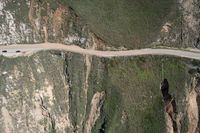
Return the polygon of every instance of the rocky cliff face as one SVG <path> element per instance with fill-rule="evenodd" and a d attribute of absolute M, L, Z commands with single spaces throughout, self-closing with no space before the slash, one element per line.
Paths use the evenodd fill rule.
<path fill-rule="evenodd" d="M 27 58 L 22 57 L 15 59 L 9 59 L 1 57 L 0 61 L 1 65 L 0 72 L 1 70 L 1 104 L 0 102 L 1 110 L 1 115 L 0 126 L 2 132 L 83 132 L 85 128 L 85 132 L 91 132 L 92 128 L 100 116 L 100 111 L 104 102 L 105 92 L 100 90 L 95 90 L 90 100 L 87 95 L 89 87 L 89 76 L 91 69 L 91 62 L 87 60 L 87 58 L 80 55 L 66 54 L 65 57 L 61 56 L 59 52 L 48 53 L 47 51 Z M 100 70 L 96 69 L 100 75 L 101 76 Z M 99 81 L 100 84 L 103 84 Z"/>
<path fill-rule="evenodd" d="M 81 19 L 74 13 L 73 9 L 67 6 L 60 5 L 58 1 L 51 0 L 53 1 L 28 0 L 24 0 L 18 1 L 7 0 L 5 1 L 1 0 L 0 3 L 0 18 L 1 16 L 0 25 L 0 45 L 19 44 L 26 44 L 31 43 L 31 44 L 47 42 L 55 42 L 67 44 L 75 44 L 80 46 L 84 48 L 88 48 L 92 47 L 94 43 L 99 43 L 98 48 L 104 48 L 105 44 L 94 34 L 88 29 L 87 25 L 83 23 Z"/>
<path fill-rule="evenodd" d="M 69 86 L 66 81 L 66 78 L 63 72 L 65 71 L 63 66 L 65 65 L 63 59 L 55 55 L 41 53 L 40 55 L 37 55 L 30 58 L 6 59 L 1 57 L 1 112 L 1 125 L 2 123 L 1 131 L 8 132 L 40 132 L 53 131 L 57 129 L 61 132 L 65 130 L 65 128 L 70 126 L 71 124 L 69 120 L 69 95 Z"/>
<path fill-rule="evenodd" d="M 57 51 L 47 51 L 38 53 L 28 57 L 8 58 L 0 56 L 0 132 L 12 133 L 13 132 L 46 132 L 89 133 L 97 132 L 100 133 L 123 133 L 136 132 L 138 133 L 173 132 L 172 121 L 165 111 L 161 93 L 159 89 L 159 85 L 162 80 L 163 76 L 168 79 L 170 87 L 170 93 L 175 99 L 177 106 L 177 113 L 176 120 L 178 127 L 178 131 L 184 133 L 189 132 L 194 133 L 199 132 L 200 123 L 199 121 L 200 117 L 199 112 L 200 106 L 199 95 L 199 75 L 200 61 L 162 56 L 122 57 L 108 59 Z M 135 37 L 130 34 L 132 29 L 127 28 L 126 25 L 131 24 L 133 18 L 137 18 L 138 16 L 128 19 L 131 12 L 118 12 L 118 15 L 125 16 L 125 21 L 119 21 L 120 27 L 124 27 L 126 32 L 131 35 L 131 40 L 124 39 L 125 34 L 120 34 L 124 29 L 117 30 L 118 24 L 112 25 L 106 24 L 110 21 L 117 22 L 114 14 L 110 14 L 109 21 L 102 21 L 109 33 L 113 33 L 110 27 L 114 26 L 114 30 L 119 37 L 98 31 L 101 26 L 96 28 L 95 24 L 88 24 L 87 17 L 80 13 L 82 8 L 76 7 L 76 4 L 67 2 L 71 7 L 62 4 L 55 0 L 22 0 L 18 1 L 10 0 L 0 0 L 0 45 L 23 44 L 29 43 L 56 42 L 68 45 L 73 44 L 89 49 L 116 50 L 129 48 L 159 46 L 184 47 L 199 47 L 198 18 L 199 8 L 198 6 L 199 2 L 194 0 L 182 0 L 178 1 L 178 5 L 170 5 L 169 18 L 159 19 L 158 23 L 147 23 L 158 19 L 154 15 L 155 11 L 150 15 L 141 13 L 148 18 L 144 18 L 145 32 L 152 33 L 151 28 L 156 25 L 156 33 L 153 40 L 148 40 L 152 45 L 142 45 L 139 34 L 143 35 L 140 31 Z M 123 44 L 116 44 L 111 41 L 120 40 Z M 124 11 L 121 6 L 117 7 L 116 11 Z M 125 5 L 128 9 L 129 4 L 123 2 L 118 5 Z M 136 1 L 135 4 L 143 5 L 143 1 Z M 159 10 L 163 11 L 167 7 L 163 6 Z M 137 46 L 132 43 L 141 43 L 141 46 Z M 106 10 L 108 12 L 110 8 L 104 7 Z M 100 2 L 97 6 L 103 4 Z M 180 16 L 176 18 L 177 13 Z M 75 12 L 79 12 L 78 16 Z M 96 19 L 94 15 L 92 19 Z M 80 7 L 85 6 L 80 4 Z"/>
<path fill-rule="evenodd" d="M 162 66 L 160 62 L 163 58 L 157 57 L 149 57 L 102 59 L 94 57 L 90 57 L 69 53 L 62 54 L 57 51 L 50 51 L 48 52 L 41 52 L 29 57 L 10 58 L 0 57 L 0 92 L 0 105 L 1 109 L 0 130 L 3 132 L 73 132 L 81 133 L 102 132 L 162 132 L 171 131 L 166 127 L 170 126 L 170 121 L 166 113 L 166 119 L 164 113 L 164 105 L 159 87 L 159 83 L 161 80 L 161 72 Z M 179 124 L 179 131 L 186 132 L 189 130 L 194 132 L 199 130 L 197 125 L 199 125 L 198 102 L 199 92 L 198 88 L 199 80 L 189 80 L 198 70 L 197 62 L 192 62 L 188 60 L 184 60 L 164 57 L 164 77 L 168 78 L 170 86 L 170 92 L 175 97 L 178 112 L 177 121 Z M 194 64 L 192 68 L 185 64 Z M 188 83 L 193 82 L 192 87 Z M 199 79 L 198 75 L 195 79 Z"/>

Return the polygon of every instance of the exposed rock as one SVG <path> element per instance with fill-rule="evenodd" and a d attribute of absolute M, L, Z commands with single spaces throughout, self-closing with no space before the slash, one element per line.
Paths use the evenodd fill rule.
<path fill-rule="evenodd" d="M 0 57 L 0 64 L 9 65 L 11 66 L 9 68 L 5 66 L 1 67 L 0 72 L 5 74 L 1 76 L 1 90 L 1 96 L 2 102 L 0 103 L 1 111 L 2 116 L 0 120 L 0 125 L 1 131 L 8 132 L 50 132 L 52 131 L 65 132 L 66 128 L 72 129 L 71 121 L 69 118 L 69 93 L 68 95 L 69 88 L 63 73 L 63 68 L 64 60 L 50 54 L 45 53 L 45 54 L 36 55 L 27 59 L 20 59 L 19 61 L 15 61 L 15 59 L 2 60 L 2 57 Z M 11 64 L 8 62 L 14 62 Z M 48 64 L 54 65 L 52 66 L 46 64 Z M 58 94 L 61 93 L 62 95 Z"/>
<path fill-rule="evenodd" d="M 92 128 L 94 125 L 96 121 L 100 115 L 101 108 L 103 104 L 105 95 L 105 92 L 96 92 L 93 97 L 91 103 L 91 108 L 88 119 L 87 120 L 85 126 L 85 133 L 91 133 Z"/>
<path fill-rule="evenodd" d="M 199 129 L 198 128 L 199 116 L 200 118 L 199 113 L 199 109 L 198 105 L 199 106 L 197 102 L 198 102 L 197 99 L 198 95 L 200 95 L 199 90 L 200 78 L 198 72 L 191 80 L 191 84 L 189 90 L 189 92 L 187 94 L 187 114 L 189 123 L 188 124 L 188 133 L 194 133 L 198 132 Z"/>
<path fill-rule="evenodd" d="M 191 90 L 193 91 L 189 92 L 187 99 L 188 99 L 188 105 L 187 110 L 189 123 L 187 124 L 189 124 L 188 127 L 188 133 L 196 133 L 197 131 L 198 119 L 199 115 L 198 117 L 198 112 L 197 97 L 197 92 L 196 94 L 195 90 Z"/>

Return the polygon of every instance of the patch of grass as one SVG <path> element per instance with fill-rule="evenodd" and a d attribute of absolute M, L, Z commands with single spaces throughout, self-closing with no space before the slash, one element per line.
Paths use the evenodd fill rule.
<path fill-rule="evenodd" d="M 162 66 L 161 62 L 164 58 L 164 73 L 165 77 L 169 80 L 170 88 L 170 92 L 174 94 L 178 103 L 181 104 L 181 101 L 184 96 L 185 92 L 184 86 L 186 78 L 185 67 L 182 60 L 180 59 L 168 57 L 149 56 L 147 57 L 115 58 L 107 61 L 106 66 L 108 75 L 104 77 L 106 82 L 104 84 L 106 91 L 107 97 L 103 109 L 103 114 L 102 119 L 105 119 L 106 122 L 105 129 L 106 132 L 115 132 L 117 133 L 122 131 L 116 129 L 123 129 L 122 132 L 126 129 L 121 127 L 126 126 L 127 132 L 148 133 L 165 132 L 166 128 L 164 114 L 164 106 L 162 100 L 162 96 L 159 88 L 162 78 L 161 74 L 162 70 Z M 122 112 L 126 112 L 127 116 L 126 124 L 121 124 L 122 116 Z"/>
<path fill-rule="evenodd" d="M 122 46 L 129 48 L 140 48 L 145 46 L 154 41 L 157 36 L 162 24 L 166 23 L 166 19 L 176 16 L 175 10 L 176 8 L 176 2 L 173 0 L 91 0 L 86 0 L 82 1 L 78 0 L 59 0 L 63 3 L 68 5 L 72 7 L 79 16 L 85 20 L 85 21 L 90 27 L 95 34 L 110 44 L 117 47 Z"/>

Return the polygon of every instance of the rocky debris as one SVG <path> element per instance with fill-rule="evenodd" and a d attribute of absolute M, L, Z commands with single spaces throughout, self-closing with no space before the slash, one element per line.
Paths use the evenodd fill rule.
<path fill-rule="evenodd" d="M 200 37 L 195 37 L 192 42 L 192 44 L 195 48 L 199 48 L 200 44 Z"/>
<path fill-rule="evenodd" d="M 185 47 L 181 44 L 183 43 L 180 43 L 181 37 L 181 33 L 182 31 L 180 30 L 181 28 L 177 26 L 183 26 L 180 24 L 178 23 L 180 22 L 168 21 L 164 23 L 160 31 L 160 33 L 159 37 L 158 37 L 156 42 L 152 43 L 156 45 L 161 45 L 171 47 Z M 175 20 L 178 21 L 180 20 Z"/>
<path fill-rule="evenodd" d="M 172 26 L 171 23 L 167 22 L 163 25 L 163 26 L 161 30 L 161 32 L 166 32 L 166 33 L 170 32 L 170 31 L 172 27 L 170 26 Z"/>
<path fill-rule="evenodd" d="M 127 122 L 128 117 L 126 112 L 124 111 L 123 110 L 121 120 L 121 124 L 125 124 L 126 120 Z"/>
<path fill-rule="evenodd" d="M 198 74 L 197 72 L 192 80 L 192 84 L 191 85 L 193 89 L 194 87 L 194 90 L 198 93 L 196 94 L 200 94 L 200 71 L 198 71 Z"/>
<path fill-rule="evenodd" d="M 191 47 L 199 48 L 199 39 L 200 31 L 199 33 L 200 25 L 199 26 L 200 19 L 200 15 L 199 17 L 200 12 L 199 8 L 200 6 L 200 2 L 197 0 L 179 0 L 180 6 L 180 10 L 182 11 L 183 19 L 182 35 L 183 37 L 182 43 L 191 44 L 192 44 Z"/>
<path fill-rule="evenodd" d="M 91 103 L 91 108 L 88 119 L 87 120 L 85 126 L 85 133 L 91 133 L 93 125 L 94 126 L 96 122 L 96 121 L 100 115 L 101 108 L 103 104 L 105 96 L 105 92 L 96 92 L 93 97 Z"/>
<path fill-rule="evenodd" d="M 180 4 L 181 4 L 183 13 L 183 17 L 187 24 L 190 29 L 197 35 L 199 34 L 199 19 L 200 19 L 198 15 L 200 13 L 199 6 L 200 4 L 198 0 L 179 0 Z"/>

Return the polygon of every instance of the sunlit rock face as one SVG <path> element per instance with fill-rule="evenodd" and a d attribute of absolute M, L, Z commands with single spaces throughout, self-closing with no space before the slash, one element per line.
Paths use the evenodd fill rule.
<path fill-rule="evenodd" d="M 1 66 L 0 71 L 0 106 L 1 110 L 0 125 L 0 130 L 7 133 L 12 132 L 75 132 L 73 131 L 82 132 L 91 132 L 97 120 L 101 116 L 101 111 L 105 98 L 105 90 L 97 89 L 92 90 L 88 88 L 95 87 L 94 85 L 89 85 L 92 66 L 98 75 L 94 79 L 102 78 L 102 71 L 105 67 L 98 58 L 96 61 L 96 65 L 92 64 L 92 58 L 74 54 L 61 54 L 58 52 L 52 51 L 54 52 L 42 52 L 29 57 L 10 58 L 0 57 L 0 62 Z M 99 87 L 102 85 L 102 81 L 98 81 Z"/>
<path fill-rule="evenodd" d="M 36 34 L 33 34 L 33 30 L 29 23 L 27 18 L 28 14 L 28 8 L 30 4 L 28 0 L 26 1 L 24 0 L 23 2 L 21 1 L 13 1 L 5 0 L 7 1 L 1 0 L 0 3 L 0 44 L 8 44 L 19 43 L 28 42 L 30 43 L 35 42 L 39 42 L 39 39 L 37 39 Z"/>
<path fill-rule="evenodd" d="M 64 6 L 53 0 L 51 1 L 27 0 L 14 1 L 12 0 L 1 0 L 0 3 L 0 45 L 19 44 L 24 44 L 31 43 L 31 44 L 47 42 L 56 42 L 68 44 L 76 44 L 85 47 L 90 45 L 91 38 L 89 38 L 89 32 L 88 27 L 80 23 L 81 21 L 72 10 L 68 6 Z"/>
<path fill-rule="evenodd" d="M 63 67 L 65 64 L 63 59 L 57 56 L 46 53 L 44 54 L 36 55 L 30 58 L 6 59 L 1 57 L 0 62 L 1 66 L 0 70 L 1 76 L 0 75 L 1 83 L 1 91 L 0 96 L 1 102 L 0 104 L 1 108 L 1 112 L 0 127 L 2 132 L 50 132 L 55 130 L 60 132 L 64 132 L 67 127 L 68 129 L 71 125 L 69 118 L 69 86 L 66 80 Z"/>

